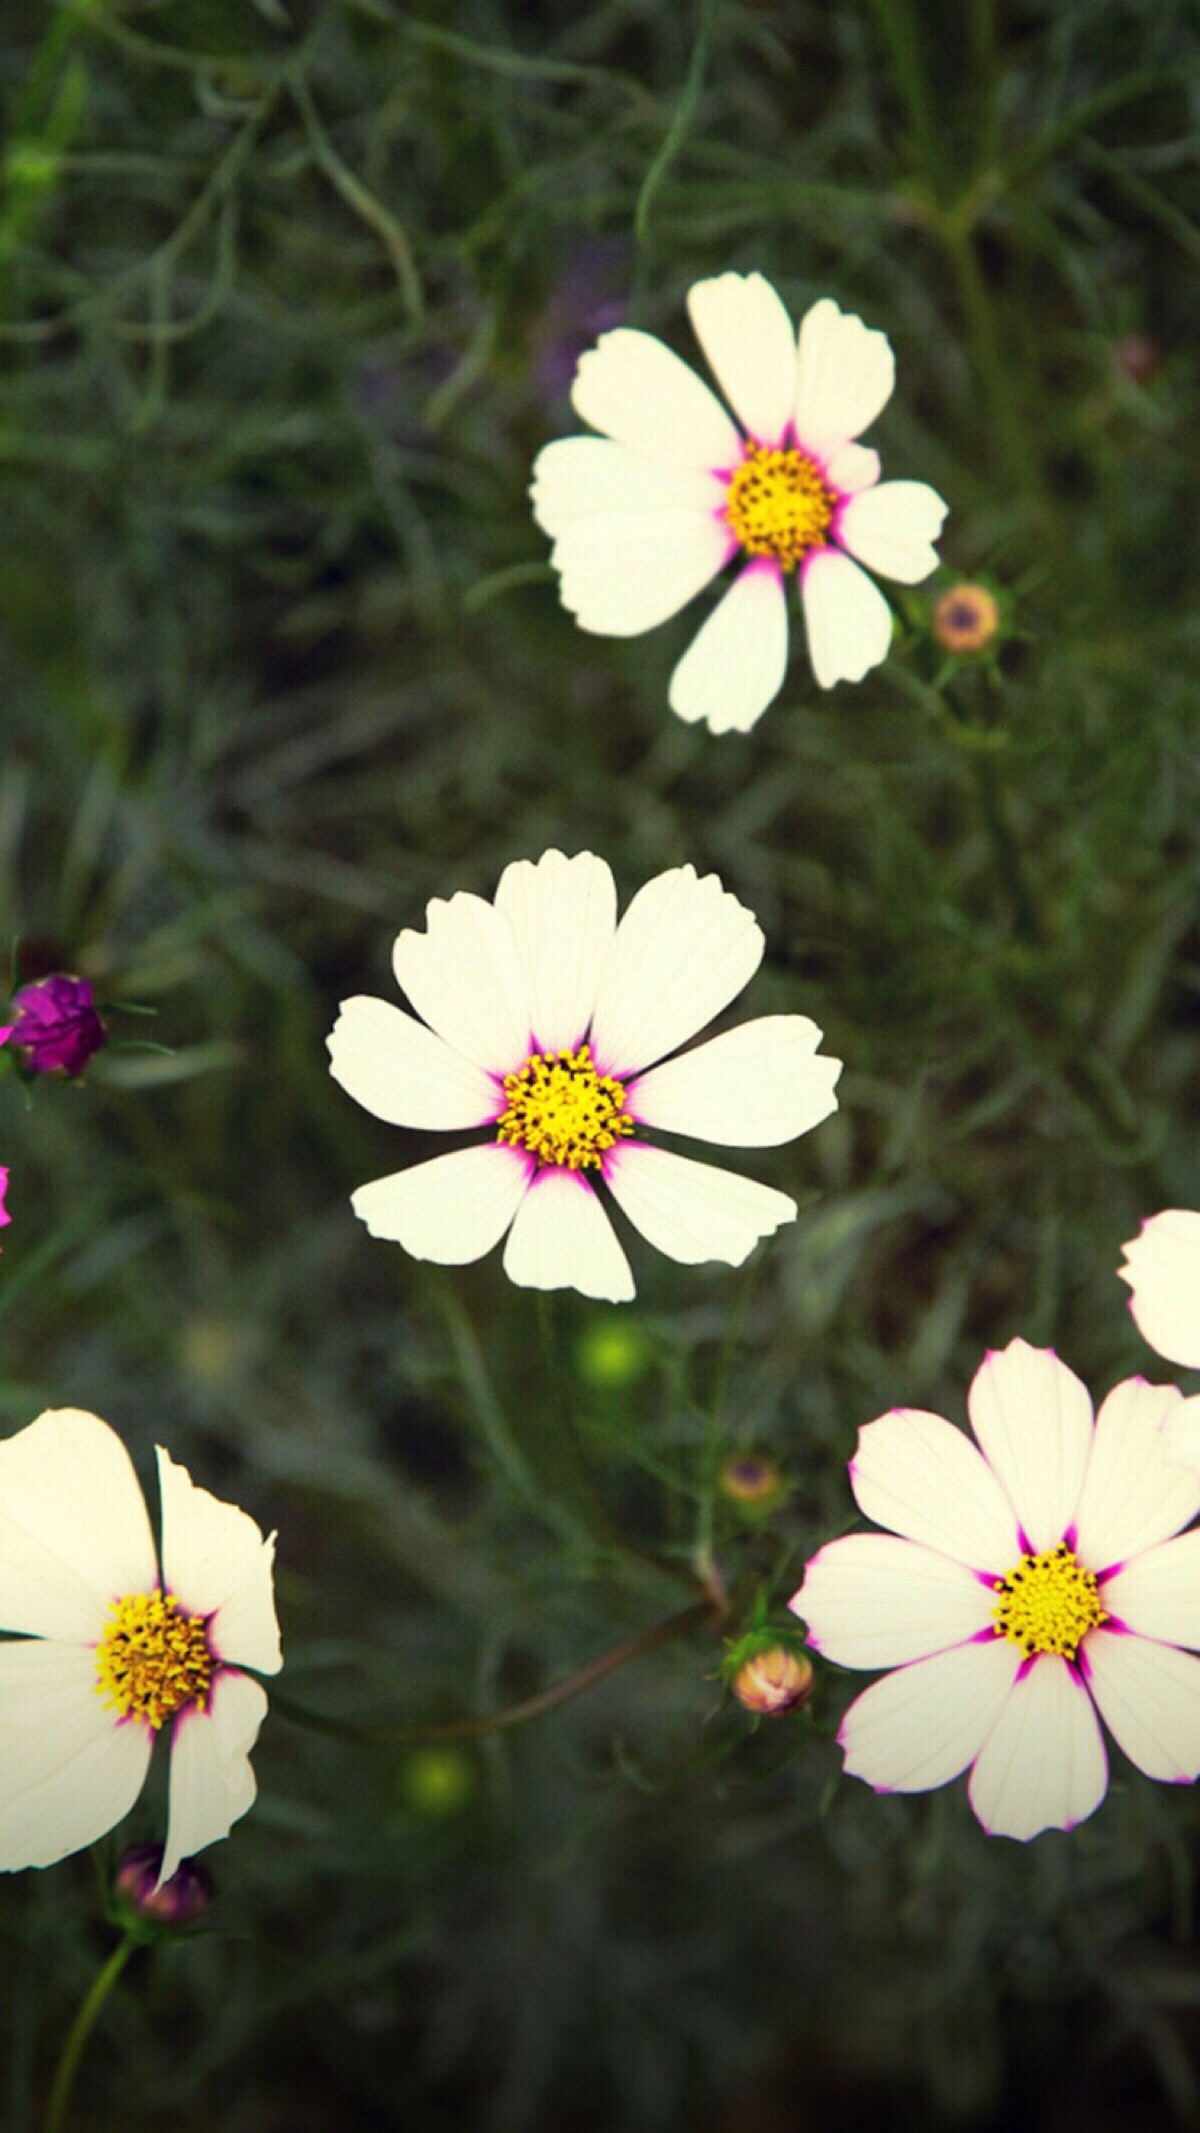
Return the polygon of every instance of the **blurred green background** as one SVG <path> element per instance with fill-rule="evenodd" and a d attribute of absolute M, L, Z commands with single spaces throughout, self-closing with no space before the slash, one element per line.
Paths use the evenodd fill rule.
<path fill-rule="evenodd" d="M 1131 1371 L 1168 1377 L 1135 1336 L 1114 1267 L 1144 1214 L 1200 1202 L 1200 739 L 1197 480 L 1200 25 L 1188 0 L 552 5 L 503 0 L 83 0 L 6 9 L 0 22 L 0 462 L 3 466 L 0 913 L 22 977 L 78 969 L 120 1010 L 83 1088 L 0 1079 L 0 1156 L 13 1170 L 0 1279 L 0 1417 L 16 1430 L 46 1405 L 85 1404 L 122 1430 L 145 1477 L 155 1440 L 278 1532 L 286 1695 L 347 1717 L 442 1722 L 528 1696 L 686 1604 L 709 1567 L 782 1610 L 808 1552 L 853 1520 L 845 1467 L 858 1425 L 897 1403 L 956 1417 L 983 1349 L 1017 1335 L 1056 1347 L 1098 1393 Z M 816 2133 L 825 2128 L 1107 2129 L 1198 2122 L 1197 1803 L 1122 1766 L 1094 1821 L 1023 1847 L 981 1835 L 962 1790 L 887 1800 L 838 1775 L 837 1717 L 861 1681 L 822 1667 L 811 1712 L 755 1726 L 720 1690 L 721 1631 L 697 1631 L 527 1726 L 464 1745 L 350 1747 L 272 1713 L 256 1756 L 260 1803 L 209 1858 L 219 1893 L 199 1938 L 134 1961 L 88 2054 L 74 2124 L 252 2133 L 404 2127 L 414 2133 Z M 431 1150 L 365 1115 L 328 1080 L 322 1040 L 344 995 L 391 991 L 390 943 L 435 894 L 492 889 L 505 862 L 555 844 L 605 853 L 624 893 L 683 859 L 718 872 L 763 922 L 768 958 L 740 1010 L 808 1012 L 846 1063 L 838 1116 L 796 1145 L 740 1164 L 796 1195 L 802 1214 L 742 1272 L 676 1268 L 634 1242 L 638 1302 L 621 1313 L 512 1290 L 493 1259 L 446 1275 L 369 1239 L 347 1206 L 352 1187 Z M 899 389 L 873 433 L 889 475 L 929 479 L 952 504 L 939 579 L 900 596 L 893 660 L 859 687 L 817 692 L 799 639 L 786 689 L 750 737 L 715 739 L 670 717 L 665 685 L 696 615 L 632 643 L 583 637 L 564 613 L 525 494 L 536 450 L 578 427 L 566 394 L 577 353 L 618 318 L 658 331 L 691 360 L 686 287 L 728 267 L 770 275 L 795 313 L 826 293 L 892 337 Z M 31 2133 L 64 2027 L 108 1945 L 86 1856 L 0 1889 L 0 2119 Z M 927 616 L 939 589 L 980 572 L 1004 596 L 1010 627 L 994 665 L 962 668 L 948 719 Z M 721 1460 L 741 1447 L 780 1461 L 785 1500 L 756 1520 L 721 1496 Z M 119 1837 L 162 1834 L 153 1790 Z"/>

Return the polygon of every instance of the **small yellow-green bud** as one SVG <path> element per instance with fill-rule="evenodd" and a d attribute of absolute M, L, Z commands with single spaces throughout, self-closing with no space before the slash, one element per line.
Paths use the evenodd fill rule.
<path fill-rule="evenodd" d="M 440 1820 L 458 1813 L 472 1797 L 476 1783 L 476 1770 L 472 1756 L 457 1747 L 432 1745 L 413 1749 L 404 1760 L 401 1771 L 401 1793 L 404 1805 L 412 1812 L 431 1820 Z"/>
<path fill-rule="evenodd" d="M 778 1500 L 783 1488 L 782 1476 L 776 1463 L 765 1455 L 753 1452 L 739 1452 L 729 1456 L 722 1465 L 718 1479 L 723 1495 L 740 1506 L 764 1508 Z"/>
<path fill-rule="evenodd" d="M 778 1716 L 802 1708 L 811 1698 L 814 1686 L 814 1669 L 806 1656 L 781 1644 L 774 1644 L 745 1659 L 731 1678 L 730 1690 L 741 1706 L 757 1715 Z"/>
<path fill-rule="evenodd" d="M 997 600 L 987 587 L 974 583 L 959 583 L 941 595 L 933 607 L 932 624 L 934 636 L 945 649 L 958 654 L 973 654 L 984 650 L 994 641 L 1000 626 L 1001 616 Z"/>
<path fill-rule="evenodd" d="M 636 1322 L 614 1313 L 590 1319 L 576 1346 L 576 1360 L 580 1376 L 589 1384 L 603 1391 L 621 1391 L 634 1385 L 643 1374 L 652 1358 L 650 1343 Z"/>

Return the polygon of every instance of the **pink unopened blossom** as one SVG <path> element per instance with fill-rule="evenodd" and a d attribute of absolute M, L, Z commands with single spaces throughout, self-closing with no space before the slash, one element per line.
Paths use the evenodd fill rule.
<path fill-rule="evenodd" d="M 89 1059 L 106 1043 L 106 1029 L 96 1007 L 92 988 L 88 980 L 59 972 L 23 987 L 13 997 L 18 1019 L 0 1034 L 0 1043 L 9 1042 L 24 1053 L 24 1064 L 36 1074 L 47 1074 L 61 1070 L 71 1077 L 79 1076 Z"/>

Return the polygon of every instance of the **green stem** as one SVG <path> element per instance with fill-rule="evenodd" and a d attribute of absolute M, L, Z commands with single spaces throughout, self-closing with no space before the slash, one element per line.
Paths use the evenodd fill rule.
<path fill-rule="evenodd" d="M 1008 811 L 1001 773 L 995 754 L 989 751 L 978 750 L 971 753 L 970 763 L 979 798 L 981 812 L 992 847 L 997 869 L 1012 906 L 1015 932 L 1032 945 L 1045 949 L 1049 944 L 1047 928 L 1037 908 Z"/>
<path fill-rule="evenodd" d="M 721 0 L 700 0 L 700 16 L 697 34 L 686 76 L 668 130 L 644 178 L 635 207 L 634 222 L 635 238 L 640 254 L 649 248 L 651 211 L 658 192 L 669 170 L 685 141 L 696 111 L 714 38 Z"/>
<path fill-rule="evenodd" d="M 714 1591 L 686 1608 L 637 1633 L 550 1687 L 501 1711 L 438 1723 L 423 1722 L 384 1726 L 366 1725 L 313 1712 L 273 1688 L 272 1704 L 294 1722 L 353 1743 L 397 1743 L 464 1740 L 482 1737 L 527 1723 L 580 1694 L 628 1664 L 706 1622 L 723 1619 L 728 1603 Z"/>
<path fill-rule="evenodd" d="M 997 336 L 991 299 L 982 272 L 975 243 L 974 218 L 977 208 L 959 210 L 935 221 L 952 265 L 979 375 L 996 428 L 996 440 L 1015 482 L 1040 499 L 1042 494 L 1041 471 L 1014 396 L 1014 365 L 1002 355 Z"/>
<path fill-rule="evenodd" d="M 1043 966 L 1008 970 L 1008 991 L 1013 1010 L 1042 1052 L 1048 1035 L 1053 1049 L 1053 1072 L 1116 1147 L 1137 1154 L 1143 1131 L 1136 1108 L 1117 1071 L 1062 1000 L 1060 977 Z M 995 731 L 958 712 L 947 694 L 928 698 L 930 710 L 968 758 L 999 878 L 1012 909 L 1014 935 L 1028 948 L 1046 954 L 1053 946 L 1053 934 L 1039 906 L 1010 817 Z"/>
<path fill-rule="evenodd" d="M 136 1938 L 127 1935 L 112 1952 L 99 1972 L 82 2003 L 64 2043 L 50 2095 L 45 2123 L 45 2133 L 61 2133 L 75 2078 L 83 2051 L 104 2004 L 138 1942 Z"/>

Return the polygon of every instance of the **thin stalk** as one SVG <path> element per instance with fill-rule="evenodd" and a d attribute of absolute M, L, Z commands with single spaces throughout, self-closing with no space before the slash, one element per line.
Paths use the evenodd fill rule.
<path fill-rule="evenodd" d="M 976 750 L 971 753 L 969 760 L 979 798 L 981 814 L 991 843 L 997 870 L 1012 907 L 1015 932 L 1030 944 L 1043 949 L 1050 945 L 1048 932 L 1037 906 L 1009 814 L 999 765 L 993 751 Z"/>
<path fill-rule="evenodd" d="M 1041 499 L 1043 490 L 1041 473 L 1026 424 L 1022 419 L 1014 397 L 1014 367 L 1001 353 L 995 325 L 992 303 L 980 265 L 974 234 L 974 215 L 961 212 L 935 217 L 935 224 L 953 268 L 976 365 L 996 427 L 997 439 L 1004 456 L 1013 469 L 1014 483 Z"/>
<path fill-rule="evenodd" d="M 700 0 L 699 25 L 686 76 L 666 134 L 645 175 L 635 207 L 634 220 L 635 238 L 640 254 L 649 248 L 651 213 L 658 191 L 685 142 L 697 108 L 715 35 L 720 0 Z"/>
<path fill-rule="evenodd" d="M 1128 1152 L 1137 1153 L 1143 1130 L 1136 1108 L 1115 1067 L 1062 1000 L 1059 978 L 1043 966 L 1007 972 L 1007 991 L 1015 1013 L 1041 1050 L 1050 1039 L 1054 1074 L 1111 1141 Z M 999 880 L 1011 909 L 1014 935 L 1027 947 L 1045 954 L 1053 948 L 1053 932 L 1041 910 L 1011 819 L 1000 759 L 993 744 L 995 731 L 960 713 L 947 696 L 933 692 L 926 700 L 931 712 L 968 758 Z"/>
<path fill-rule="evenodd" d="M 112 1952 L 94 1980 L 79 2009 L 64 2043 L 50 2095 L 45 2122 L 45 2133 L 61 2133 L 81 2057 L 100 2012 L 138 1942 L 136 1938 L 127 1935 Z"/>
<path fill-rule="evenodd" d="M 583 1693 L 623 1667 L 706 1622 L 723 1619 L 727 1603 L 712 1591 L 686 1608 L 638 1632 L 548 1688 L 500 1711 L 444 1722 L 377 1726 L 344 1720 L 311 1711 L 273 1689 L 272 1705 L 299 1725 L 357 1744 L 458 1741 L 483 1737 L 525 1724 Z"/>

